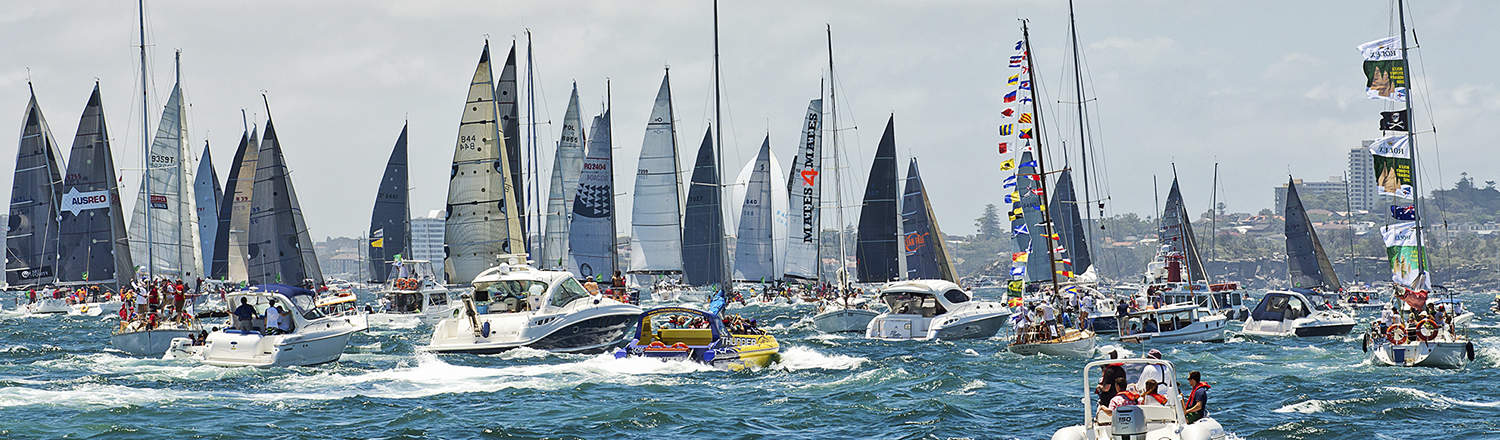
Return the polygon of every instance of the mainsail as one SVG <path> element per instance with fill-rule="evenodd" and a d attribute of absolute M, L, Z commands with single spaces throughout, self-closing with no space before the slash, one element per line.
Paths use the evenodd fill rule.
<path fill-rule="evenodd" d="M 1318 238 L 1298 193 L 1294 182 L 1289 178 L 1285 204 L 1285 234 L 1289 280 L 1292 288 L 1317 289 L 1330 293 L 1341 291 L 1342 286 Z"/>
<path fill-rule="evenodd" d="M 683 236 L 681 210 L 681 187 L 669 79 L 669 75 L 664 75 L 646 129 L 638 165 L 632 209 L 631 249 L 629 270 L 633 273 L 656 274 L 680 273 L 683 269 Z"/>
<path fill-rule="evenodd" d="M 684 218 L 683 249 L 685 279 L 690 285 L 702 286 L 718 283 L 724 279 L 725 264 L 723 260 L 724 230 L 719 173 L 713 146 L 712 129 L 706 131 L 697 154 L 687 198 Z"/>
<path fill-rule="evenodd" d="M 956 283 L 958 278 L 950 257 L 945 248 L 944 237 L 940 230 L 920 175 L 916 158 L 912 158 L 910 162 L 903 197 L 904 258 L 906 259 L 906 278 L 911 279 L 941 279 Z"/>
<path fill-rule="evenodd" d="M 202 270 L 207 271 L 213 268 L 212 262 L 217 245 L 216 241 L 219 226 L 218 211 L 223 196 L 223 192 L 211 159 L 209 144 L 205 141 L 194 183 L 194 211 L 198 218 L 198 232 L 200 243 L 199 250 L 201 254 Z"/>
<path fill-rule="evenodd" d="M 249 284 L 283 283 L 299 285 L 309 281 L 316 285 L 324 282 L 317 266 L 305 224 L 302 220 L 299 206 L 272 120 L 268 117 L 267 128 L 258 153 L 249 234 Z M 308 255 L 313 256 L 309 265 Z"/>
<path fill-rule="evenodd" d="M 857 230 L 856 258 L 859 282 L 884 282 L 897 279 L 900 275 L 898 256 L 899 214 L 897 204 L 898 178 L 893 125 L 895 117 L 891 116 L 878 145 L 868 178 Z"/>
<path fill-rule="evenodd" d="M 369 230 L 368 254 L 370 258 L 371 281 L 384 282 L 392 262 L 403 256 L 410 257 L 410 220 L 408 180 L 407 128 L 403 126 L 388 161 L 376 195 Z"/>
<path fill-rule="evenodd" d="M 508 212 L 516 213 L 511 217 L 519 218 L 520 239 L 524 244 L 525 253 L 530 253 L 530 238 L 527 234 L 526 209 L 522 162 L 522 157 L 517 84 L 516 44 L 513 42 L 496 86 L 495 96 L 499 107 L 499 112 L 501 135 L 504 139 L 505 154 L 502 156 L 507 159 L 508 176 L 506 194 L 511 195 L 516 209 Z M 524 253 L 517 249 L 515 253 Z"/>
<path fill-rule="evenodd" d="M 745 188 L 740 220 L 737 231 L 733 276 L 734 280 L 763 282 L 779 278 L 775 264 L 775 249 L 773 239 L 773 226 L 772 177 L 769 137 L 766 137 L 752 165 L 751 173 Z"/>
<path fill-rule="evenodd" d="M 188 184 L 194 181 L 193 168 L 188 155 L 186 115 L 182 99 L 182 90 L 180 80 L 172 90 L 148 153 L 149 159 L 130 222 L 132 261 L 150 265 L 149 269 L 154 275 L 172 278 L 192 279 L 202 275 L 196 210 Z M 151 180 L 148 186 L 143 179 Z"/>
<path fill-rule="evenodd" d="M 579 176 L 582 168 L 584 137 L 581 120 L 577 87 L 575 82 L 569 101 L 552 167 L 546 215 L 546 227 L 541 256 L 538 260 L 538 266 L 545 268 L 570 268 L 567 249 L 569 224 Z"/>
<path fill-rule="evenodd" d="M 785 261 L 785 273 L 787 277 L 814 280 L 819 279 L 821 232 L 822 136 L 822 99 L 814 99 L 809 104 L 799 140 L 801 144 L 793 161 L 788 179 L 789 209 L 791 216 Z"/>
<path fill-rule="evenodd" d="M 251 208 L 259 151 L 258 130 L 252 127 L 241 139 L 234 157 L 226 183 L 225 192 L 230 196 L 221 200 L 218 215 L 218 228 L 216 236 L 221 238 L 215 241 L 212 278 L 234 282 L 244 282 L 249 280 L 249 233 Z"/>
<path fill-rule="evenodd" d="M 58 284 L 114 284 L 117 290 L 120 283 L 134 275 L 123 211 L 119 197 L 116 175 L 98 85 L 96 84 L 85 108 L 70 152 L 67 170 L 63 183 L 65 190 L 60 203 Z"/>
<path fill-rule="evenodd" d="M 1054 230 L 1059 236 L 1062 253 L 1055 253 L 1060 262 L 1056 270 L 1069 272 L 1074 275 L 1087 273 L 1092 266 L 1091 255 L 1086 236 L 1083 221 L 1079 213 L 1079 208 L 1070 169 L 1064 169 L 1051 189 L 1052 198 L 1049 210 L 1054 226 Z"/>
<path fill-rule="evenodd" d="M 33 93 L 28 104 L 17 154 L 9 211 L 6 241 L 6 283 L 12 287 L 53 284 L 56 279 L 59 225 L 59 204 L 62 192 L 62 154 L 56 141 L 53 137 Z"/>
<path fill-rule="evenodd" d="M 615 216 L 610 111 L 606 110 L 602 115 L 595 116 L 592 123 L 588 148 L 585 155 L 569 231 L 569 251 L 573 265 L 571 272 L 579 277 L 609 280 L 616 269 Z"/>
<path fill-rule="evenodd" d="M 1196 243 L 1196 239 L 1191 227 L 1188 212 L 1185 207 L 1177 179 L 1174 177 L 1165 205 L 1159 232 L 1159 239 L 1169 255 L 1176 255 L 1185 258 L 1185 269 L 1189 272 L 1186 280 L 1195 282 L 1208 280 Z"/>
<path fill-rule="evenodd" d="M 502 135 L 497 117 L 498 110 L 490 65 L 489 47 L 487 42 L 474 72 L 460 125 L 451 169 L 445 223 L 445 279 L 458 283 L 468 283 L 482 271 L 499 262 L 498 257 L 505 254 L 519 254 L 525 252 L 514 198 L 506 181 L 510 173 L 507 155 L 501 144 Z"/>

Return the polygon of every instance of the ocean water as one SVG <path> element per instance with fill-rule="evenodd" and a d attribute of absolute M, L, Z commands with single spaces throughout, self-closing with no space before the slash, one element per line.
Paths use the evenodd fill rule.
<path fill-rule="evenodd" d="M 782 345 L 782 362 L 758 371 L 725 372 L 690 363 L 614 359 L 609 355 L 565 355 L 525 349 L 494 355 L 434 355 L 413 350 L 427 339 L 430 328 L 378 329 L 356 336 L 340 362 L 321 366 L 267 369 L 210 367 L 181 361 L 133 358 L 107 348 L 112 318 L 30 317 L 0 311 L 0 438 L 248 439 L 567 438 L 959 438 L 1046 439 L 1059 427 L 1082 423 L 1082 360 L 1008 354 L 1003 337 L 988 340 L 896 343 L 867 341 L 855 335 L 822 335 L 810 329 L 811 306 L 750 306 L 737 311 L 769 324 Z M 1480 356 L 1464 370 L 1402 369 L 1369 365 L 1360 349 L 1358 335 L 1318 339 L 1255 339 L 1233 336 L 1227 343 L 1126 346 L 1131 351 L 1160 348 L 1182 373 L 1198 369 L 1212 386 L 1210 414 L 1239 439 L 1285 439 L 1500 438 L 1500 319 L 1488 312 L 1488 294 L 1464 298 L 1480 314 L 1470 332 Z"/>

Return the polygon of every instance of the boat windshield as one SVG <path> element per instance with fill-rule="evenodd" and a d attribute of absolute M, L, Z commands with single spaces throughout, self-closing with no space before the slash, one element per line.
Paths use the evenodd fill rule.
<path fill-rule="evenodd" d="M 1299 298 L 1285 294 L 1275 294 L 1266 296 L 1251 314 L 1252 318 L 1259 321 L 1275 321 L 1294 320 L 1310 314 L 1304 302 Z"/>
<path fill-rule="evenodd" d="M 578 299 L 590 296 L 589 292 L 580 285 L 576 280 L 569 278 L 560 283 L 557 289 L 552 295 L 548 302 L 548 306 L 560 308 Z"/>
<path fill-rule="evenodd" d="M 929 318 L 946 312 L 933 295 L 920 293 L 906 292 L 897 292 L 882 295 L 882 299 L 890 308 L 893 314 L 917 314 Z"/>
<path fill-rule="evenodd" d="M 501 280 L 476 289 L 474 293 L 474 303 L 485 312 L 492 313 L 507 313 L 527 311 L 533 310 L 535 301 L 538 301 L 547 288 L 547 283 L 536 280 Z M 434 305 L 446 304 L 446 294 L 442 294 L 442 298 L 432 297 Z"/>

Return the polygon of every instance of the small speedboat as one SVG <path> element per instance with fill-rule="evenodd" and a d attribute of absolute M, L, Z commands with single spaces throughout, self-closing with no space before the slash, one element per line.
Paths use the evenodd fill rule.
<path fill-rule="evenodd" d="M 864 306 L 865 299 L 858 298 L 848 302 L 833 300 L 820 302 L 818 311 L 812 318 L 813 325 L 819 332 L 828 333 L 865 332 L 870 322 L 881 314 Z"/>
<path fill-rule="evenodd" d="M 625 341 L 630 327 L 641 313 L 640 307 L 619 302 L 602 295 L 590 294 L 569 272 L 538 270 L 514 261 L 487 269 L 474 279 L 472 294 L 461 295 L 461 306 L 435 324 L 429 344 L 423 350 L 444 353 L 495 353 L 521 347 L 560 352 L 603 352 Z"/>
<path fill-rule="evenodd" d="M 972 300 L 972 295 L 953 283 L 945 280 L 908 280 L 888 284 L 879 292 L 878 299 L 889 307 L 890 311 L 879 315 L 870 320 L 865 332 L 867 338 L 892 341 L 913 340 L 989 338 L 995 336 L 1008 321 L 1011 310 L 998 302 Z"/>
<path fill-rule="evenodd" d="M 730 325 L 726 325 L 726 320 L 713 313 L 689 307 L 661 307 L 641 312 L 634 339 L 615 351 L 615 357 L 620 359 L 634 357 L 667 360 L 683 360 L 704 363 L 719 368 L 734 370 L 763 367 L 779 359 L 779 345 L 776 338 L 746 323 L 743 319 L 730 319 Z"/>
<path fill-rule="evenodd" d="M 1083 376 L 1082 398 L 1084 419 L 1082 425 L 1069 426 L 1058 430 L 1052 435 L 1051 440 L 1221 440 L 1229 437 L 1222 426 L 1210 416 L 1188 423 L 1183 412 L 1182 398 L 1175 393 L 1162 393 L 1168 401 L 1164 404 L 1153 404 L 1120 406 L 1111 412 L 1104 408 L 1096 408 L 1093 387 L 1102 376 L 1104 367 L 1113 364 L 1120 364 L 1128 372 L 1139 372 L 1150 366 L 1160 366 L 1164 371 L 1164 383 L 1177 384 L 1174 365 L 1168 361 L 1153 359 L 1113 359 L 1090 362 L 1086 365 Z M 1127 373 L 1127 382 L 1135 384 L 1139 373 Z"/>
<path fill-rule="evenodd" d="M 413 319 L 426 323 L 434 323 L 453 314 L 458 308 L 458 303 L 450 300 L 450 291 L 442 284 L 438 282 L 428 261 L 422 260 L 399 260 L 392 263 L 390 277 L 377 293 L 380 297 L 380 307 L 369 314 L 370 324 L 378 327 L 409 323 Z"/>
<path fill-rule="evenodd" d="M 1121 333 L 1120 341 L 1138 343 L 1150 342 L 1161 343 L 1202 342 L 1221 342 L 1225 340 L 1227 321 L 1225 316 L 1211 312 L 1208 308 L 1189 303 L 1180 303 L 1156 309 L 1142 311 L 1130 314 L 1125 328 Z"/>
<path fill-rule="evenodd" d="M 56 298 L 38 298 L 37 301 L 22 306 L 22 310 L 33 315 L 60 314 L 66 314 L 70 312 L 71 308 L 65 300 Z"/>
<path fill-rule="evenodd" d="M 1355 320 L 1347 314 L 1323 302 L 1313 302 L 1304 293 L 1295 291 L 1268 291 L 1243 325 L 1241 332 L 1248 335 L 1259 336 L 1290 336 L 1303 337 L 1334 336 L 1348 334 L 1356 324 Z"/>
<path fill-rule="evenodd" d="M 304 366 L 338 361 L 353 334 L 367 329 L 368 323 L 363 314 L 327 316 L 315 307 L 316 295 L 312 290 L 278 284 L 265 284 L 226 294 L 229 303 L 237 307 L 245 303 L 255 308 L 257 318 L 249 322 L 240 322 L 233 314 L 225 328 L 212 332 L 207 336 L 203 345 L 193 345 L 190 338 L 175 338 L 163 358 L 168 359 L 193 359 L 209 365 L 228 367 L 244 366 L 267 367 Z M 290 330 L 284 332 L 273 328 L 268 329 L 264 318 L 266 310 L 274 304 L 287 311 L 282 317 L 290 322 Z"/>
<path fill-rule="evenodd" d="M 1053 356 L 1080 358 L 1087 358 L 1093 355 L 1097 342 L 1097 337 L 1095 333 L 1089 330 L 1065 329 L 1060 336 L 1050 339 L 1041 339 L 1033 335 L 1018 335 L 1018 339 L 1012 342 L 1008 347 L 1009 351 L 1022 355 L 1032 355 L 1045 354 Z"/>

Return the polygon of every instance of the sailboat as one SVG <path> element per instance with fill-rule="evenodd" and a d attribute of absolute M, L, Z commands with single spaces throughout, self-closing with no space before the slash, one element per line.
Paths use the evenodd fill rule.
<path fill-rule="evenodd" d="M 510 168 L 508 153 L 501 143 L 503 136 L 497 114 L 499 110 L 490 62 L 489 44 L 487 40 L 472 77 L 455 148 L 448 191 L 444 240 L 445 252 L 444 271 L 447 282 L 453 284 L 467 284 L 482 271 L 499 263 L 501 257 L 509 255 L 525 255 L 525 249 L 513 187 L 509 184 Z"/>
<path fill-rule="evenodd" d="M 10 289 L 35 288 L 53 284 L 56 280 L 58 259 L 59 210 L 63 184 L 62 154 L 39 107 L 34 92 L 27 83 L 31 94 L 26 111 L 18 148 L 8 216 L 9 224 L 6 240 L 6 283 Z"/>
<path fill-rule="evenodd" d="M 117 293 L 133 274 L 129 240 L 124 223 L 124 213 L 120 202 L 116 176 L 98 84 L 96 83 L 81 118 L 69 158 L 60 210 L 58 255 L 59 263 L 57 285 L 66 287 L 97 286 Z"/>
<path fill-rule="evenodd" d="M 1407 32 L 1404 0 L 1397 0 L 1397 11 L 1401 35 L 1368 42 L 1358 47 L 1364 57 L 1364 66 L 1367 77 L 1367 96 L 1392 101 L 1405 108 L 1397 111 L 1382 112 L 1381 131 L 1405 132 L 1375 140 L 1370 147 L 1380 194 L 1395 196 L 1396 200 L 1410 199 L 1412 204 L 1404 207 L 1396 205 L 1391 206 L 1392 219 L 1397 221 L 1381 228 L 1393 274 L 1393 308 L 1399 308 L 1372 323 L 1362 340 L 1362 347 L 1372 362 L 1382 365 L 1412 367 L 1463 368 L 1476 357 L 1476 345 L 1463 331 L 1473 315 L 1461 310 L 1462 304 L 1452 297 L 1430 303 L 1427 292 L 1434 286 L 1429 270 L 1431 261 L 1424 239 L 1423 205 L 1420 188 L 1411 100 L 1418 88 L 1409 86 Z"/>
<path fill-rule="evenodd" d="M 165 107 L 155 136 L 146 154 L 148 160 L 130 223 L 132 260 L 142 263 L 149 276 L 188 280 L 202 275 L 200 243 L 198 235 L 198 220 L 190 185 L 194 180 L 194 170 L 189 157 L 185 106 L 181 82 L 179 52 L 177 66 L 177 79 Z"/>
<path fill-rule="evenodd" d="M 218 210 L 223 198 L 224 193 L 211 160 L 209 144 L 205 141 L 195 178 L 193 189 L 194 199 L 194 209 L 198 219 L 199 250 L 201 255 L 201 267 L 205 274 L 212 269 L 213 253 L 216 247 L 218 224 Z M 206 274 L 202 278 L 209 278 Z"/>
<path fill-rule="evenodd" d="M 519 239 L 524 245 L 514 253 L 530 254 L 530 238 L 527 234 L 525 191 L 523 176 L 521 139 L 517 83 L 517 70 L 516 43 L 513 41 L 495 88 L 495 98 L 497 103 L 501 135 L 504 139 L 504 152 L 505 166 L 508 173 L 505 182 L 505 191 L 514 209 L 507 211 L 510 217 L 519 219 Z"/>
<path fill-rule="evenodd" d="M 1267 291 L 1243 325 L 1242 333 L 1261 336 L 1331 336 L 1348 334 L 1356 323 L 1349 315 L 1333 307 L 1332 301 L 1323 295 L 1337 295 L 1343 288 L 1318 238 L 1297 191 L 1295 182 L 1289 178 L 1285 204 L 1285 234 L 1288 270 L 1291 289 Z"/>
<path fill-rule="evenodd" d="M 537 261 L 537 266 L 541 268 L 558 269 L 570 267 L 567 249 L 569 226 L 584 154 L 585 137 L 581 120 L 577 86 L 574 82 L 552 167 L 546 212 L 545 233 L 541 254 Z"/>
<path fill-rule="evenodd" d="M 940 279 L 956 283 L 958 279 L 953 263 L 947 250 L 943 235 L 939 227 L 919 171 L 917 159 L 911 158 L 909 165 L 903 198 L 904 257 L 906 261 L 906 279 Z"/>
<path fill-rule="evenodd" d="M 642 277 L 650 277 L 640 285 L 658 300 L 672 299 L 681 288 L 679 279 L 684 269 L 683 252 L 682 197 L 674 117 L 671 102 L 670 77 L 666 72 L 661 83 L 647 124 L 637 169 L 632 209 L 629 273 Z"/>
<path fill-rule="evenodd" d="M 822 197 L 823 127 L 823 98 L 810 100 L 800 135 L 800 145 L 794 158 L 788 179 L 788 211 L 791 215 L 782 274 L 789 280 L 821 281 L 822 277 L 821 257 L 822 253 L 821 233 Z"/>
<path fill-rule="evenodd" d="M 244 283 L 249 281 L 249 234 L 251 207 L 259 149 L 258 127 L 247 127 L 237 147 L 225 185 L 226 197 L 221 200 L 217 217 L 218 221 L 214 251 L 212 278 L 229 283 Z"/>
<path fill-rule="evenodd" d="M 868 178 L 858 222 L 856 247 L 857 281 L 864 283 L 882 283 L 898 279 L 902 276 L 899 239 L 899 227 L 900 213 L 897 206 L 899 177 L 896 160 L 894 132 L 894 115 L 890 115 L 877 147 Z"/>
<path fill-rule="evenodd" d="M 1117 317 L 1117 299 L 1098 290 L 1098 278 L 1094 269 L 1089 241 L 1085 234 L 1084 220 L 1079 216 L 1079 208 L 1072 176 L 1072 170 L 1065 168 L 1059 175 L 1051 191 L 1053 197 L 1048 210 L 1056 224 L 1056 229 L 1064 256 L 1060 261 L 1063 267 L 1063 276 L 1072 278 L 1063 284 L 1074 293 L 1089 298 L 1083 304 L 1089 305 L 1088 316 L 1083 318 L 1088 321 L 1088 328 L 1099 334 L 1117 333 L 1120 321 Z"/>
<path fill-rule="evenodd" d="M 1238 290 L 1238 284 L 1233 282 L 1213 283 L 1203 264 L 1196 237 L 1192 229 L 1189 212 L 1185 207 L 1178 180 L 1175 175 L 1161 216 L 1158 234 L 1161 245 L 1154 260 L 1147 267 L 1138 301 L 1152 301 L 1156 296 L 1160 296 L 1163 304 L 1192 303 L 1204 306 L 1233 320 L 1242 320 L 1248 317 L 1249 309 L 1243 302 L 1243 297 Z"/>
<path fill-rule="evenodd" d="M 384 283 L 389 276 L 387 272 L 392 268 L 391 263 L 411 255 L 410 236 L 410 216 L 408 182 L 407 132 L 408 128 L 405 124 L 393 148 L 377 191 L 368 233 L 370 237 L 367 250 L 370 260 L 371 282 Z"/>
<path fill-rule="evenodd" d="M 299 221 L 300 209 L 273 122 L 268 112 L 265 132 L 259 146 L 254 192 L 249 234 L 249 283 L 253 285 L 264 284 L 284 284 L 316 287 L 323 284 L 322 274 L 317 266 L 308 264 L 304 255 L 312 250 L 305 247 L 310 237 L 304 222 Z"/>
<path fill-rule="evenodd" d="M 720 186 L 720 175 L 717 163 L 712 129 L 707 129 L 696 155 L 685 206 L 683 239 L 684 277 L 686 282 L 693 286 L 707 286 L 717 284 L 726 278 L 724 256 L 722 197 Z M 707 297 L 690 299 L 705 301 Z"/>
<path fill-rule="evenodd" d="M 603 284 L 609 281 L 617 269 L 615 237 L 615 209 L 613 178 L 613 158 L 610 121 L 610 112 L 607 108 L 602 114 L 595 116 L 591 124 L 590 140 L 584 158 L 568 236 L 568 246 L 572 265 L 571 272 L 581 279 L 593 279 Z"/>
<path fill-rule="evenodd" d="M 773 171 L 768 135 L 749 166 L 749 174 L 745 177 L 741 213 L 737 229 L 733 276 L 736 281 L 759 284 L 763 290 L 769 288 L 764 284 L 779 279 L 779 273 L 776 269 L 776 262 L 774 242 L 774 203 L 772 193 L 772 175 L 780 175 Z M 766 296 L 768 301 L 770 292 L 765 291 Z"/>

